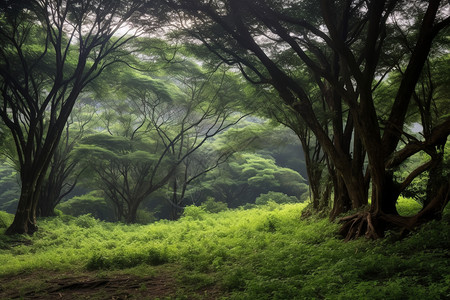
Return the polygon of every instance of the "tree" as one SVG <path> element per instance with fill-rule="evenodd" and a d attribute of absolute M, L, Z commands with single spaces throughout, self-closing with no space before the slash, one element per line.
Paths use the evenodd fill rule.
<path fill-rule="evenodd" d="M 218 201 L 227 203 L 229 207 L 237 207 L 249 203 L 255 203 L 256 198 L 271 191 L 285 194 L 296 198 L 299 203 L 302 194 L 306 193 L 308 188 L 303 177 L 297 172 L 291 169 L 278 166 L 275 162 L 275 160 L 272 156 L 253 153 L 237 152 L 230 160 L 219 168 L 208 174 L 199 185 L 189 192 L 193 194 L 197 201 L 205 201 L 209 196 Z"/>
<path fill-rule="evenodd" d="M 310 193 L 311 206 L 314 212 L 321 212 L 328 213 L 330 206 L 330 200 L 333 186 L 331 174 L 334 172 L 333 167 L 327 159 L 326 153 L 324 153 L 320 144 L 311 131 L 305 124 L 301 116 L 287 106 L 280 102 L 277 95 L 272 95 L 266 102 L 269 117 L 291 129 L 299 139 L 302 146 L 307 174 Z M 346 203 L 339 203 L 340 200 L 338 190 L 335 194 L 334 212 L 331 215 L 336 215 L 352 207 Z M 329 118 L 323 118 L 324 126 L 328 126 Z M 310 210 L 305 210 L 306 214 Z"/>
<path fill-rule="evenodd" d="M 81 91 L 110 65 L 120 60 L 120 50 L 132 37 L 135 32 L 131 29 L 122 35 L 119 31 L 125 23 L 134 17 L 140 4 L 135 1 L 113 1 L 97 0 L 93 1 L 71 0 L 66 1 L 48 0 L 34 0 L 32 1 L 11 1 L 3 2 L 1 13 L 0 40 L 3 46 L 0 51 L 0 85 L 1 95 L 0 116 L 13 136 L 20 167 L 21 185 L 21 194 L 14 221 L 8 229 L 6 234 L 23 233 L 31 234 L 37 230 L 36 219 L 36 211 L 42 185 L 72 109 Z"/>
<path fill-rule="evenodd" d="M 198 151 L 204 147 L 207 141 L 239 122 L 244 116 L 237 111 L 236 100 L 245 96 L 240 90 L 239 85 L 225 69 L 205 73 L 196 63 L 186 60 L 171 67 L 177 71 L 175 75 L 159 74 L 160 79 L 141 73 L 127 73 L 120 78 L 122 83 L 116 90 L 118 95 L 124 95 L 124 99 L 113 99 L 101 109 L 104 132 L 85 138 L 77 149 L 77 156 L 84 159 L 88 167 L 92 169 L 97 176 L 97 182 L 108 197 L 114 204 L 118 218 L 128 223 L 135 223 L 138 208 L 145 199 L 164 186 L 169 185 L 171 190 L 169 202 L 173 208 L 172 217 L 176 218 L 188 184 L 203 174 L 213 169 L 230 155 L 227 150 L 203 156 L 201 160 L 196 159 Z"/>
<path fill-rule="evenodd" d="M 369 211 L 342 219 L 345 223 L 341 232 L 348 239 L 364 235 L 373 238 L 381 237 L 387 227 L 396 226 L 409 229 L 425 220 L 438 217 L 449 200 L 450 182 L 444 183 L 432 201 L 416 216 L 407 218 L 398 216 L 395 205 L 399 192 L 398 186 L 393 178 L 392 169 L 403 163 L 406 158 L 428 147 L 438 147 L 450 133 L 450 118 L 435 125 L 430 136 L 421 141 L 411 141 L 399 149 L 399 144 L 405 135 L 403 129 L 409 105 L 436 36 L 448 29 L 450 22 L 450 17 L 440 13 L 448 8 L 448 4 L 437 0 L 426 2 L 415 1 L 407 4 L 402 1 L 339 1 L 323 0 L 316 2 L 286 3 L 278 1 L 262 1 L 233 0 L 225 1 L 167 0 L 168 5 L 187 14 L 191 21 L 182 23 L 188 35 L 200 41 L 224 62 L 237 65 L 245 77 L 253 83 L 268 84 L 276 89 L 285 103 L 300 115 L 308 128 L 313 132 L 336 172 L 334 179 L 335 193 L 341 195 L 340 204 L 348 199 L 354 209 L 367 203 L 369 180 L 371 184 L 371 207 Z M 300 69 L 306 68 L 322 95 L 323 104 L 332 115 L 332 133 L 322 122 L 306 88 L 292 67 L 296 63 Z M 393 68 L 402 68 L 403 74 L 392 102 L 377 107 L 372 94 Z M 395 39 L 401 34 L 395 25 L 418 28 L 416 34 L 410 36 L 414 41 L 409 52 Z M 413 24 L 396 22 L 396 17 L 405 20 L 413 20 Z M 380 114 L 381 108 L 388 113 L 384 120 Z M 287 56 L 294 64 L 283 64 Z M 365 157 L 368 168 L 364 170 Z M 305 13 L 314 10 L 317 14 Z M 407 10 L 407 16 L 402 14 Z"/>
<path fill-rule="evenodd" d="M 236 64 L 250 82 L 261 85 L 266 89 L 268 84 L 272 85 L 278 92 L 292 114 L 294 120 L 306 119 L 291 127 L 307 138 L 307 132 L 313 132 L 321 149 L 314 147 L 320 155 L 315 157 L 320 160 L 331 161 L 324 146 L 324 141 L 334 154 L 339 154 L 340 166 L 343 170 L 336 170 L 334 163 L 327 164 L 329 173 L 333 175 L 334 197 L 333 217 L 352 208 L 357 208 L 367 203 L 368 184 L 363 175 L 364 152 L 359 139 L 353 137 L 354 122 L 340 96 L 332 91 L 329 85 L 323 83 L 320 76 L 311 76 L 311 80 L 305 80 L 310 71 L 287 42 L 285 48 L 283 37 L 277 39 L 271 36 L 270 29 L 264 21 L 249 15 L 268 7 L 278 7 L 261 2 L 252 4 L 250 8 L 243 2 L 238 4 L 233 1 L 225 1 L 223 5 L 219 3 L 210 3 L 203 6 L 193 1 L 180 1 L 178 7 L 189 11 L 192 7 L 194 16 L 199 16 L 199 20 L 193 23 L 199 26 L 186 28 L 187 34 L 201 41 L 211 51 L 227 64 Z M 330 70 L 331 76 L 339 76 L 339 66 L 336 53 L 328 52 L 332 54 L 323 55 L 322 60 L 328 58 L 334 62 L 329 64 L 334 70 Z M 302 15 L 302 10 L 316 10 L 316 4 L 305 2 L 307 7 L 296 6 L 295 10 Z M 312 14 L 307 14 L 308 21 L 319 26 L 320 17 Z M 238 19 L 254 21 L 253 27 L 245 22 L 234 22 Z M 320 50 L 320 44 L 311 44 L 312 50 Z M 213 10 L 218 7 L 225 7 L 225 11 Z M 305 144 L 305 153 L 311 150 Z M 176 0 L 168 3 L 177 6 Z M 351 188 L 346 186 L 344 179 L 346 179 Z M 301 101 L 306 107 L 299 107 Z M 228 10 L 229 15 L 221 15 Z M 318 98 L 317 91 L 321 92 Z M 317 184 L 320 180 L 314 180 Z M 358 151 L 353 151 L 352 147 Z"/>
<path fill-rule="evenodd" d="M 37 213 L 39 217 L 46 217 L 55 215 L 54 209 L 60 203 L 63 198 L 73 191 L 77 184 L 80 176 L 83 172 L 83 168 L 78 168 L 79 161 L 73 159 L 73 150 L 76 143 L 80 141 L 87 131 L 87 127 L 91 122 L 95 112 L 93 107 L 88 104 L 89 98 L 79 101 L 72 112 L 66 125 L 65 131 L 62 135 L 61 140 L 53 156 L 46 176 L 42 185 L 41 192 L 37 208 Z"/>

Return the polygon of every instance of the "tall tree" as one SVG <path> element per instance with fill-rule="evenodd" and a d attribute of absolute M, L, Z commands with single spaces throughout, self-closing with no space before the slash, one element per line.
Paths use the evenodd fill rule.
<path fill-rule="evenodd" d="M 320 144 L 311 131 L 305 124 L 301 116 L 295 111 L 278 99 L 278 95 L 270 95 L 265 104 L 266 115 L 287 127 L 291 129 L 299 139 L 302 146 L 308 179 L 310 194 L 311 207 L 313 212 L 326 213 L 330 210 L 331 205 L 330 200 L 333 187 L 332 177 L 330 173 L 334 172 L 333 168 L 327 159 L 326 153 L 324 153 Z M 333 215 L 343 212 L 352 206 L 347 203 L 344 205 L 334 205 L 336 211 Z M 330 122 L 330 118 L 326 118 L 326 111 L 323 111 L 323 122 L 326 127 Z M 339 192 L 336 188 L 335 198 L 336 196 L 335 204 L 339 203 Z M 311 211 L 308 209 L 303 212 L 308 215 Z M 324 107 L 319 102 L 320 108 Z"/>
<path fill-rule="evenodd" d="M 116 208 L 118 218 L 128 223 L 136 222 L 137 211 L 141 203 L 154 192 L 169 184 L 171 192 L 169 198 L 173 211 L 172 217 L 176 217 L 188 184 L 203 174 L 213 169 L 230 155 L 228 149 L 204 158 L 201 165 L 198 160 L 194 167 L 194 157 L 200 149 L 204 148 L 207 141 L 239 122 L 245 116 L 237 112 L 238 107 L 237 100 L 246 96 L 240 90 L 239 84 L 227 70 L 221 69 L 211 73 L 203 71 L 198 65 L 186 59 L 177 63 L 169 68 L 177 71 L 172 75 L 157 74 L 156 78 L 140 73 L 127 74 L 121 76 L 121 83 L 116 90 L 118 95 L 124 95 L 125 99 L 115 99 L 98 111 L 102 111 L 104 133 L 85 138 L 77 149 L 78 154 L 96 174 L 97 182 Z"/>
<path fill-rule="evenodd" d="M 81 140 L 86 133 L 88 124 L 90 125 L 95 112 L 95 108 L 83 101 L 78 101 L 67 122 L 65 130 L 61 137 L 59 144 L 52 158 L 48 171 L 41 188 L 41 194 L 38 202 L 37 213 L 39 217 L 44 217 L 53 216 L 55 207 L 60 203 L 62 199 L 66 196 L 76 187 L 79 177 L 83 173 L 83 169 L 78 167 L 79 161 L 72 158 L 73 151 L 75 144 Z"/>
<path fill-rule="evenodd" d="M 202 42 L 224 62 L 237 65 L 247 79 L 255 83 L 271 85 L 277 90 L 284 102 L 300 115 L 308 128 L 313 132 L 336 171 L 335 187 L 341 196 L 340 203 L 348 199 L 354 208 L 367 203 L 369 179 L 371 184 L 371 207 L 369 211 L 346 218 L 341 232 L 349 239 L 363 235 L 374 238 L 382 236 L 386 228 L 393 225 L 409 229 L 424 220 L 437 217 L 449 200 L 450 182 L 443 183 L 437 196 L 417 215 L 409 218 L 399 217 L 395 206 L 399 191 L 397 183 L 393 180 L 392 169 L 404 162 L 407 157 L 427 147 L 437 147 L 450 133 L 450 118 L 435 125 L 430 136 L 419 142 L 407 143 L 402 149 L 398 148 L 404 134 L 405 118 L 415 89 L 436 36 L 449 28 L 450 17 L 442 13 L 449 9 L 449 4 L 440 0 L 406 2 L 397 0 L 381 1 L 367 1 L 357 0 L 341 1 L 323 0 L 315 2 L 306 1 L 300 2 L 233 0 L 224 1 L 166 0 L 167 5 L 186 14 L 178 14 L 184 29 L 192 37 Z M 280 53 L 287 55 L 299 66 L 305 66 L 321 92 L 324 102 L 333 119 L 332 133 L 324 126 L 304 85 L 291 65 L 284 64 Z M 373 93 L 392 68 L 405 68 L 393 102 L 383 104 L 388 116 L 385 120 L 379 115 L 380 107 L 374 102 Z M 408 8 L 408 20 L 412 20 L 418 31 L 414 36 L 411 51 L 404 51 L 403 45 L 396 41 L 398 31 L 393 24 L 396 18 L 405 18 L 401 13 Z M 368 164 L 367 172 L 363 169 L 365 156 Z"/>
<path fill-rule="evenodd" d="M 140 4 L 136 1 L 76 0 L 34 0 L 30 1 L 2 1 L 0 27 L 0 39 L 2 46 L 0 53 L 0 117 L 11 132 L 14 140 L 20 166 L 21 194 L 14 221 L 8 229 L 6 234 L 23 233 L 31 234 L 37 230 L 36 219 L 36 210 L 42 185 L 52 158 L 57 148 L 67 120 L 81 91 L 110 65 L 121 59 L 118 51 L 136 32 L 129 27 L 123 26 L 134 17 Z M 119 30 L 123 28 L 128 28 L 126 34 Z"/>

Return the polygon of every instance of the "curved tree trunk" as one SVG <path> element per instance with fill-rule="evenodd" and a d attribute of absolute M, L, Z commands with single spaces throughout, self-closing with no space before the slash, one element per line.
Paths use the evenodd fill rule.
<path fill-rule="evenodd" d="M 36 190 L 37 190 L 36 180 L 32 182 L 26 181 L 22 183 L 21 192 L 17 209 L 13 222 L 6 231 L 6 235 L 21 234 L 27 233 L 32 234 L 38 230 L 36 219 L 36 204 L 39 194 Z"/>
<path fill-rule="evenodd" d="M 427 185 L 426 190 L 426 196 L 424 204 L 425 208 L 438 194 L 442 185 L 445 184 L 445 179 L 443 176 L 443 164 L 442 166 L 444 153 L 443 151 L 437 151 L 434 148 L 431 157 L 431 166 L 429 170 Z"/>

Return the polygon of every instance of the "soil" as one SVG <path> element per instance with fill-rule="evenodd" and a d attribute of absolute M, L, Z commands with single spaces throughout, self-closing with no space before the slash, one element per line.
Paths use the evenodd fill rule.
<path fill-rule="evenodd" d="M 19 275 L 0 278 L 0 299 L 43 299 L 47 300 L 56 299 L 64 299 L 68 300 L 83 299 L 110 299 L 115 300 L 126 299 L 217 299 L 224 296 L 223 292 L 217 287 L 213 285 L 194 290 L 187 286 L 180 285 L 175 277 L 174 273 L 163 270 L 152 276 L 144 277 L 126 274 L 113 274 L 109 275 L 92 273 L 73 274 L 46 271 L 30 273 L 24 273 Z"/>

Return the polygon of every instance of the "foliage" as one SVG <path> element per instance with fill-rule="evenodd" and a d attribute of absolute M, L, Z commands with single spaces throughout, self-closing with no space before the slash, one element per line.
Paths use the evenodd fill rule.
<path fill-rule="evenodd" d="M 0 211 L 0 228 L 6 228 L 12 223 L 13 219 L 13 215 L 10 214 L 3 211 Z"/>
<path fill-rule="evenodd" d="M 194 197 L 198 198 L 207 197 L 212 197 L 217 200 L 227 203 L 229 207 L 235 207 L 249 203 L 254 203 L 256 198 L 260 195 L 273 191 L 285 194 L 300 199 L 301 195 L 306 193 L 308 190 L 305 179 L 296 171 L 289 168 L 278 165 L 273 157 L 267 154 L 239 152 L 217 169 L 207 174 L 201 184 L 191 191 Z"/>
<path fill-rule="evenodd" d="M 268 203 L 268 202 L 272 201 L 276 203 L 282 204 L 299 202 L 298 198 L 284 194 L 283 193 L 270 191 L 271 192 L 265 193 L 267 194 L 262 194 L 256 198 L 255 203 L 255 204 L 259 205 L 263 205 Z"/>
<path fill-rule="evenodd" d="M 108 221 L 115 221 L 114 212 L 110 205 L 107 202 L 99 191 L 93 191 L 87 194 L 79 196 L 76 196 L 61 204 L 56 207 L 60 210 L 65 214 L 75 216 L 80 216 L 89 214 L 98 219 Z"/>
<path fill-rule="evenodd" d="M 16 207 L 20 192 L 20 186 L 18 183 L 17 172 L 5 164 L 0 166 L 0 209 L 6 211 L 10 213 L 14 212 Z"/>
<path fill-rule="evenodd" d="M 227 210 L 228 209 L 228 205 L 225 202 L 217 201 L 212 197 L 208 197 L 206 201 L 201 204 L 201 207 L 203 207 L 205 211 L 206 211 L 210 213 L 216 213 Z"/>
<path fill-rule="evenodd" d="M 200 206 L 190 205 L 191 206 L 186 206 L 184 209 L 182 217 L 183 217 L 190 220 L 203 220 L 204 217 L 206 213 L 205 207 Z"/>
<path fill-rule="evenodd" d="M 413 198 L 419 203 L 423 205 L 427 197 L 427 186 L 430 180 L 429 171 L 425 171 L 416 177 L 411 183 L 402 193 L 403 196 Z M 410 158 L 405 165 L 400 170 L 396 172 L 396 176 L 400 179 L 404 180 L 410 173 L 413 170 L 422 164 L 424 164 L 430 161 L 430 159 L 428 155 L 422 152 Z M 441 164 L 440 169 L 442 173 L 442 178 L 449 178 L 450 174 L 450 144 L 448 141 L 443 150 L 443 155 Z"/>
<path fill-rule="evenodd" d="M 31 242 L 0 249 L 0 276 L 10 276 L 24 272 L 55 270 L 75 272 L 114 270 L 132 271 L 134 266 L 152 275 L 155 265 L 178 274 L 179 285 L 215 285 L 232 299 L 312 299 L 316 298 L 335 299 L 397 299 L 401 298 L 444 299 L 450 296 L 449 282 L 450 210 L 446 210 L 442 222 L 429 222 L 400 241 L 394 231 L 385 240 L 369 241 L 362 239 L 344 243 L 335 234 L 339 226 L 324 219 L 310 218 L 302 221 L 300 215 L 306 204 L 289 204 L 281 205 L 273 203 L 248 210 L 229 210 L 210 215 L 201 207 L 187 207 L 183 218 L 177 221 L 160 221 L 147 226 L 114 224 L 100 221 L 87 215 L 65 220 L 60 217 L 49 218 L 41 222 L 41 230 L 29 238 Z M 402 198 L 397 204 L 402 212 L 415 210 L 416 201 Z M 7 242 L 1 228 L 0 240 Z"/>
<path fill-rule="evenodd" d="M 411 198 L 399 197 L 399 198 L 397 202 L 396 207 L 398 211 L 401 216 L 412 216 L 414 215 L 422 209 L 422 205 L 416 202 L 411 202 Z"/>

